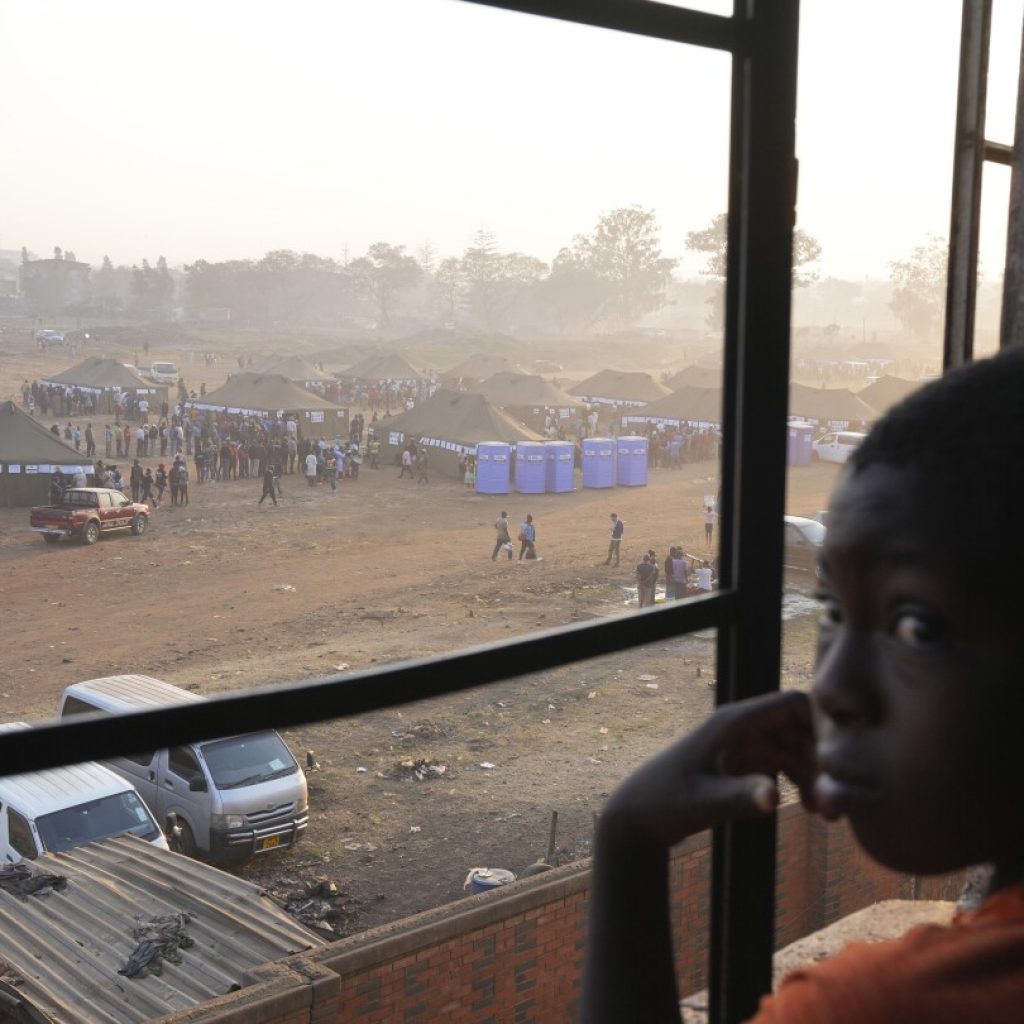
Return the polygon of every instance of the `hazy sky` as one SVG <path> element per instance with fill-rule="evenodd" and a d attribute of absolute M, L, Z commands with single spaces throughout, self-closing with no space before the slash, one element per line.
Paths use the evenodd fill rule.
<path fill-rule="evenodd" d="M 43 255 L 59 244 L 94 264 L 107 252 L 118 264 L 165 255 L 171 263 L 256 256 L 275 247 L 353 256 L 380 239 L 419 249 L 427 240 L 442 256 L 462 253 L 475 229 L 488 226 L 502 246 L 546 259 L 610 208 L 635 202 L 658 211 L 666 254 L 682 258 L 680 273 L 696 274 L 701 261 L 685 251 L 685 232 L 703 227 L 725 204 L 729 62 L 722 54 L 476 7 L 456 0 L 298 0 L 288 5 L 249 0 L 82 3 L 78 0 L 0 0 L 0 52 L 6 89 L 0 115 L 0 249 L 26 246 Z M 803 0 L 797 146 L 801 161 L 799 223 L 824 245 L 823 272 L 838 276 L 887 276 L 887 266 L 931 233 L 947 234 L 961 0 Z M 995 0 L 989 137 L 1011 142 L 1023 0 Z M 1001 267 L 1008 171 L 988 169 L 982 265 L 994 273 Z M 727 14 L 732 3 L 704 0 L 692 5 Z"/>

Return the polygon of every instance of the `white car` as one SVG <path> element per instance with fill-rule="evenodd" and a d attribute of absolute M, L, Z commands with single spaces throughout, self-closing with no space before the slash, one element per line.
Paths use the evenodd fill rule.
<path fill-rule="evenodd" d="M 180 376 L 178 368 L 173 362 L 153 362 L 147 372 L 148 377 L 156 383 L 172 385 L 177 383 Z"/>
<path fill-rule="evenodd" d="M 863 441 L 867 435 L 863 433 L 844 431 L 834 431 L 825 434 L 812 443 L 812 460 L 839 463 L 845 463 L 849 457 Z"/>

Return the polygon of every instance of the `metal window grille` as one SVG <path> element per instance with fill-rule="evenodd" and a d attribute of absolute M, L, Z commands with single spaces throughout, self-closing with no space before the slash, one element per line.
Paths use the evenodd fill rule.
<path fill-rule="evenodd" d="M 720 590 L 715 594 L 596 623 L 579 624 L 456 653 L 338 677 L 282 685 L 189 705 L 94 720 L 70 720 L 0 737 L 0 775 L 113 756 L 126 750 L 152 749 L 239 732 L 346 717 L 540 671 L 711 627 L 718 629 L 718 702 L 728 702 L 777 689 L 780 663 L 782 567 L 792 256 L 796 179 L 794 144 L 799 0 L 736 0 L 732 16 L 711 15 L 646 0 L 469 0 L 484 5 L 729 52 L 732 60 L 732 77 L 722 454 Z M 774 921 L 775 821 L 729 824 L 715 831 L 712 887 L 711 1020 L 737 1022 L 753 1015 L 759 996 L 770 988 Z"/>

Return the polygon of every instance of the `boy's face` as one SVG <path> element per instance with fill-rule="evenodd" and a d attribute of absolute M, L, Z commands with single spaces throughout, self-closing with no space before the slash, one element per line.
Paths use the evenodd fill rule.
<path fill-rule="evenodd" d="M 1005 864 L 1018 858 L 1020 849 L 1019 806 L 1024 789 L 1019 737 L 1022 705 L 1019 655 L 1024 625 L 994 599 L 974 572 L 961 539 L 963 528 L 918 486 L 912 471 L 876 464 L 855 475 L 848 472 L 834 495 L 822 558 L 824 603 L 812 700 L 819 773 L 814 790 L 819 811 L 830 820 L 846 815 L 863 847 L 884 865 L 908 872 L 939 872 L 986 861 Z"/>

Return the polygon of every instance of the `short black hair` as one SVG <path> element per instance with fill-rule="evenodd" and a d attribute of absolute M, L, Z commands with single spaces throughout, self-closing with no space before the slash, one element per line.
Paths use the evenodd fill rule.
<path fill-rule="evenodd" d="M 1017 588 L 1024 563 L 1024 537 L 1019 525 L 1024 495 L 1024 347 L 1015 347 L 953 370 L 909 395 L 879 420 L 850 459 L 848 471 L 857 474 L 878 463 L 914 471 L 918 488 L 949 525 L 949 540 L 973 545 L 972 554 L 992 567 L 998 579 Z"/>

